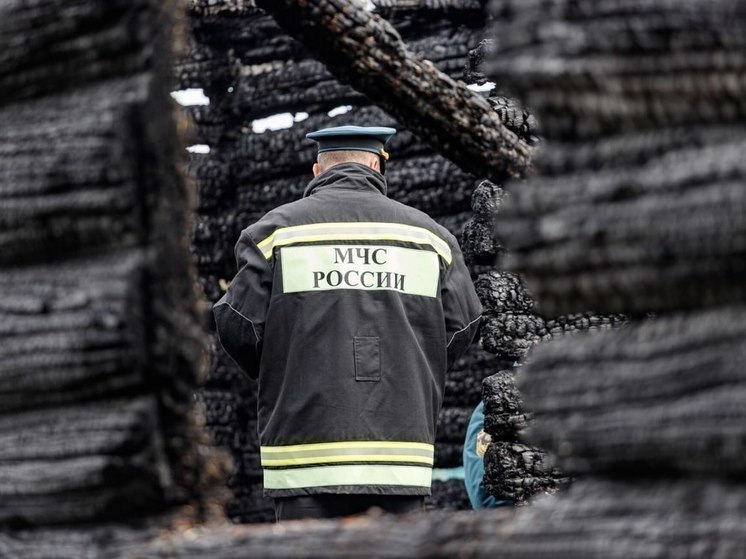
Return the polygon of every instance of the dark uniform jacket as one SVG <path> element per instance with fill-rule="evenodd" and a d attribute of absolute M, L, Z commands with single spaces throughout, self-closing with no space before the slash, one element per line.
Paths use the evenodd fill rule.
<path fill-rule="evenodd" d="M 477 332 L 481 309 L 455 238 L 425 214 L 386 197 L 386 182 L 382 174 L 362 164 L 338 164 L 312 180 L 301 200 L 277 208 L 243 231 L 235 248 L 239 270 L 225 295 L 214 307 L 219 338 L 225 350 L 248 375 L 259 380 L 258 419 L 265 494 L 275 497 L 323 493 L 426 495 L 430 492 L 436 422 L 442 400 L 447 367 L 467 348 Z"/>

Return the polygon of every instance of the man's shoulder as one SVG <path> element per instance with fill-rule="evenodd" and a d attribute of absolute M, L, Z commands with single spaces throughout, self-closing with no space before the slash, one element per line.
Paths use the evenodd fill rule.
<path fill-rule="evenodd" d="M 395 200 L 391 199 L 387 199 L 389 203 L 395 211 L 394 213 L 398 220 L 409 225 L 421 227 L 429 230 L 445 240 L 453 247 L 458 247 L 458 242 L 451 232 L 423 211 Z"/>
<path fill-rule="evenodd" d="M 309 214 L 308 207 L 309 198 L 304 198 L 284 204 L 273 209 L 268 212 L 255 222 L 243 229 L 243 234 L 248 234 L 255 242 L 259 242 L 277 229 L 290 226 L 296 225 L 305 221 L 304 216 Z"/>
<path fill-rule="evenodd" d="M 361 219 L 360 212 L 356 213 L 355 219 L 351 220 L 343 207 L 335 208 L 329 205 L 319 206 L 319 201 L 312 197 L 304 198 L 282 205 L 270 211 L 257 221 L 244 229 L 244 233 L 258 243 L 269 236 L 278 229 L 312 223 L 356 221 L 368 221 L 398 223 L 427 229 L 445 241 L 452 247 L 458 247 L 458 243 L 454 236 L 444 227 L 434 220 L 424 212 L 395 200 L 382 196 L 375 203 L 367 207 L 367 218 Z"/>

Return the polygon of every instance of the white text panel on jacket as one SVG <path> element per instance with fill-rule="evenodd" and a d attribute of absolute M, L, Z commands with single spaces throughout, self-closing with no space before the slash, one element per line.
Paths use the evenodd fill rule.
<path fill-rule="evenodd" d="M 314 246 L 286 247 L 281 249 L 283 288 L 284 293 L 338 289 L 378 290 L 393 290 L 401 293 L 431 297 L 437 297 L 440 271 L 438 257 L 435 252 L 387 245 L 312 245 Z"/>

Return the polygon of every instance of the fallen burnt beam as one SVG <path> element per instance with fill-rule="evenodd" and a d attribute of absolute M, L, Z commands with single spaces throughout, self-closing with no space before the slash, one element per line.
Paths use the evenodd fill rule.
<path fill-rule="evenodd" d="M 463 168 L 498 181 L 506 175 L 522 175 L 528 167 L 531 149 L 505 127 L 485 99 L 437 70 L 431 63 L 417 59 L 407 50 L 398 34 L 386 21 L 368 12 L 363 5 L 335 0 L 317 0 L 302 3 L 288 0 L 281 2 L 259 1 L 258 5 L 273 15 L 284 29 L 304 43 L 342 82 L 348 82 L 434 147 Z"/>

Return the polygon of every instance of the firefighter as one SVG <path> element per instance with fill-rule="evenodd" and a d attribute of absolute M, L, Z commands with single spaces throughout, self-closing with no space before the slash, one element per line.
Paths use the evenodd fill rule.
<path fill-rule="evenodd" d="M 364 512 L 372 505 L 393 513 L 421 510 L 425 496 L 430 494 L 436 422 L 443 398 L 446 371 L 467 348 L 478 331 L 481 308 L 455 238 L 424 213 L 388 198 L 384 168 L 389 156 L 384 147 L 397 130 L 385 127 L 345 126 L 320 130 L 306 136 L 319 144 L 312 179 L 300 200 L 278 207 L 241 232 L 235 249 L 238 271 L 224 296 L 213 306 L 221 346 L 248 376 L 258 380 L 258 426 L 265 495 L 274 498 L 277 520 L 336 517 Z"/>

